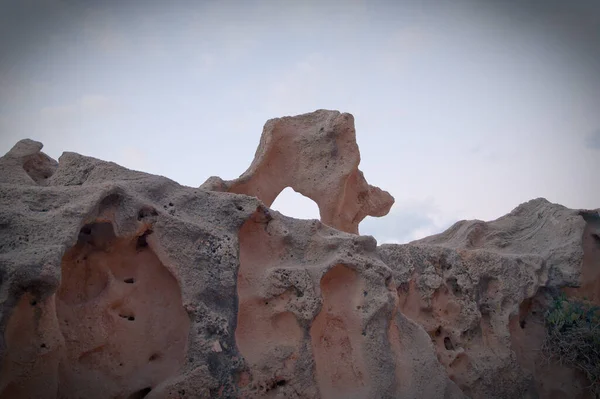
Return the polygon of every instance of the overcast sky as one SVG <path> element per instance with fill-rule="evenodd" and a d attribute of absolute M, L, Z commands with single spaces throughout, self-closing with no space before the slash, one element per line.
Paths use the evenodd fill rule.
<path fill-rule="evenodd" d="M 600 3 L 596 1 L 348 1 L 112 1 L 0 0 L 0 153 L 5 153 L 18 139 L 29 138 L 43 142 L 45 152 L 57 159 L 63 151 L 73 151 L 170 178 L 184 185 L 198 186 L 213 174 L 229 180 L 241 174 L 251 163 L 265 121 L 270 118 L 304 113 L 323 108 L 353 113 L 362 160 L 360 166 L 369 182 L 391 192 L 397 203 L 385 218 L 367 218 L 361 225 L 361 233 L 374 235 L 380 242 L 404 242 L 441 231 L 459 219 L 495 219 L 531 198 L 542 197 L 575 209 L 600 207 Z M 316 205 L 287 188 L 272 207 L 292 217 L 319 218 Z"/>

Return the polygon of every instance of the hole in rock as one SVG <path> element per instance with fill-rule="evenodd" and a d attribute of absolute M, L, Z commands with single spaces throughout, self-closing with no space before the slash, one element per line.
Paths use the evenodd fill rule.
<path fill-rule="evenodd" d="M 136 249 L 139 249 L 144 248 L 148 246 L 146 238 L 146 236 L 144 235 L 138 237 L 136 245 Z"/>
<path fill-rule="evenodd" d="M 152 233 L 152 230 L 146 230 L 142 235 L 137 238 L 136 245 L 136 249 L 140 250 L 141 249 L 148 247 L 147 238 L 148 235 Z"/>
<path fill-rule="evenodd" d="M 158 213 L 153 207 L 147 206 L 139 210 L 137 219 L 140 220 L 150 217 L 154 216 L 158 216 Z"/>
<path fill-rule="evenodd" d="M 151 392 L 152 388 L 148 387 L 135 392 L 128 397 L 128 399 L 140 399 L 144 398 Z"/>
<path fill-rule="evenodd" d="M 105 248 L 112 244 L 115 238 L 114 230 L 112 224 L 107 222 L 101 222 L 99 223 L 95 223 L 84 225 L 80 230 L 77 245 L 81 246 L 82 245 L 88 244 L 97 248 Z"/>
<path fill-rule="evenodd" d="M 454 347 L 452 343 L 450 338 L 449 337 L 445 337 L 444 340 L 444 345 L 447 351 L 448 350 L 454 350 Z"/>
<path fill-rule="evenodd" d="M 160 358 L 160 354 L 156 353 L 152 354 L 149 358 L 149 361 L 154 361 Z"/>
<path fill-rule="evenodd" d="M 443 271 L 444 270 L 449 270 L 453 267 L 452 266 L 448 261 L 448 260 L 445 256 L 441 256 L 439 260 L 439 263 Z"/>
<path fill-rule="evenodd" d="M 135 316 L 131 315 L 121 314 L 119 314 L 119 317 L 126 319 L 130 321 L 134 321 L 135 320 Z"/>
<path fill-rule="evenodd" d="M 453 277 L 449 277 L 446 281 L 450 289 L 455 296 L 460 297 L 462 296 L 462 290 L 459 284 L 458 283 L 457 278 Z"/>
<path fill-rule="evenodd" d="M 288 216 L 301 219 L 315 219 L 320 220 L 320 215 L 318 206 L 313 200 L 295 191 L 291 187 L 287 187 L 280 193 L 270 207 L 270 208 Z"/>
<path fill-rule="evenodd" d="M 103 392 L 103 397 L 144 398 L 156 386 L 178 372 L 185 362 L 185 352 L 190 324 L 189 318 L 183 306 L 180 288 L 175 278 L 156 255 L 149 246 L 141 252 L 138 247 L 138 237 L 116 237 L 111 223 L 90 223 L 81 229 L 80 238 L 76 245 L 67 250 L 62 260 L 61 284 L 56 295 L 56 313 L 60 322 L 57 333 L 65 337 L 64 356 L 61 360 L 58 388 L 61 397 L 98 397 L 98 392 Z M 149 360 L 160 359 L 161 368 L 146 370 L 149 358 L 148 347 L 153 349 Z M 134 290 L 123 290 L 123 283 L 136 285 Z M 86 258 L 85 262 L 78 261 Z"/>

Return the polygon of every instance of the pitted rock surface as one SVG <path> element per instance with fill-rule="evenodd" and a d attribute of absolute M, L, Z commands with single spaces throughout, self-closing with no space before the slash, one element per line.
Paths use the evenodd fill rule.
<path fill-rule="evenodd" d="M 26 139 L 1 159 L 0 191 L 1 351 L 0 398 L 257 398 L 261 397 L 322 398 L 464 397 L 446 375 L 424 330 L 398 312 L 398 297 L 391 281 L 392 270 L 379 259 L 375 239 L 342 232 L 317 221 L 291 219 L 269 209 L 255 197 L 182 186 L 168 179 L 126 169 L 115 164 L 72 153 L 63 153 L 57 164 L 40 151 L 42 145 Z"/>
<path fill-rule="evenodd" d="M 290 117 L 271 119 L 265 123 L 260 141 L 252 164 L 238 179 L 226 181 L 214 176 L 208 179 L 201 187 L 209 190 L 230 192 L 251 195 L 260 199 L 266 206 L 270 206 L 283 189 L 289 187 L 315 201 L 318 205 L 322 222 L 339 230 L 357 234 L 359 223 L 367 216 L 381 217 L 387 215 L 395 199 L 387 192 L 368 184 L 358 166 L 360 162 L 360 155 L 357 143 L 353 116 L 348 113 L 341 113 L 337 111 L 318 110 L 311 113 Z"/>
<path fill-rule="evenodd" d="M 443 233 L 407 244 L 378 246 L 373 237 L 357 235 L 359 223 L 366 216 L 385 216 L 394 202 L 390 194 L 367 184 L 358 166 L 360 160 L 352 115 L 318 109 L 313 113 L 267 121 L 253 164 L 239 179 L 227 182 L 213 176 L 200 188 L 184 187 L 164 177 L 129 170 L 115 164 L 66 151 L 56 162 L 41 151 L 42 144 L 26 138 L 0 159 L 0 399 L 151 398 L 590 398 L 587 379 L 575 369 L 543 361 L 539 351 L 545 332 L 543 316 L 551 297 L 561 292 L 600 304 L 600 216 L 597 210 L 572 210 L 539 198 L 523 204 L 497 221 L 460 221 Z M 267 208 L 286 186 L 312 198 L 319 206 L 322 221 L 293 219 Z"/>

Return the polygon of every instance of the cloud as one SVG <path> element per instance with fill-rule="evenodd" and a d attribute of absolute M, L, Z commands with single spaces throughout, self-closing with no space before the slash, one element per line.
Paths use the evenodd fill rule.
<path fill-rule="evenodd" d="M 585 143 L 586 147 L 596 150 L 600 150 L 600 129 L 597 129 L 597 130 L 593 132 L 586 137 Z"/>
<path fill-rule="evenodd" d="M 395 204 L 389 214 L 381 218 L 376 218 L 368 217 L 359 225 L 360 233 L 364 235 L 372 235 L 378 240 L 379 244 L 386 243 L 395 243 L 400 244 L 405 243 L 444 231 L 446 229 L 456 222 L 456 218 L 445 215 L 439 210 L 431 199 L 424 200 L 413 200 Z"/>

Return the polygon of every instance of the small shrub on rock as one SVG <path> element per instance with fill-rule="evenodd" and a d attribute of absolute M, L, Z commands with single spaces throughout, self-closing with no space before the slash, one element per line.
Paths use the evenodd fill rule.
<path fill-rule="evenodd" d="M 590 382 L 590 389 L 596 398 L 600 398 L 600 308 L 584 300 L 570 299 L 563 294 L 555 298 L 545 315 L 545 323 L 547 332 L 542 350 L 546 357 L 550 360 L 556 360 L 562 364 L 581 370 L 585 373 Z"/>

